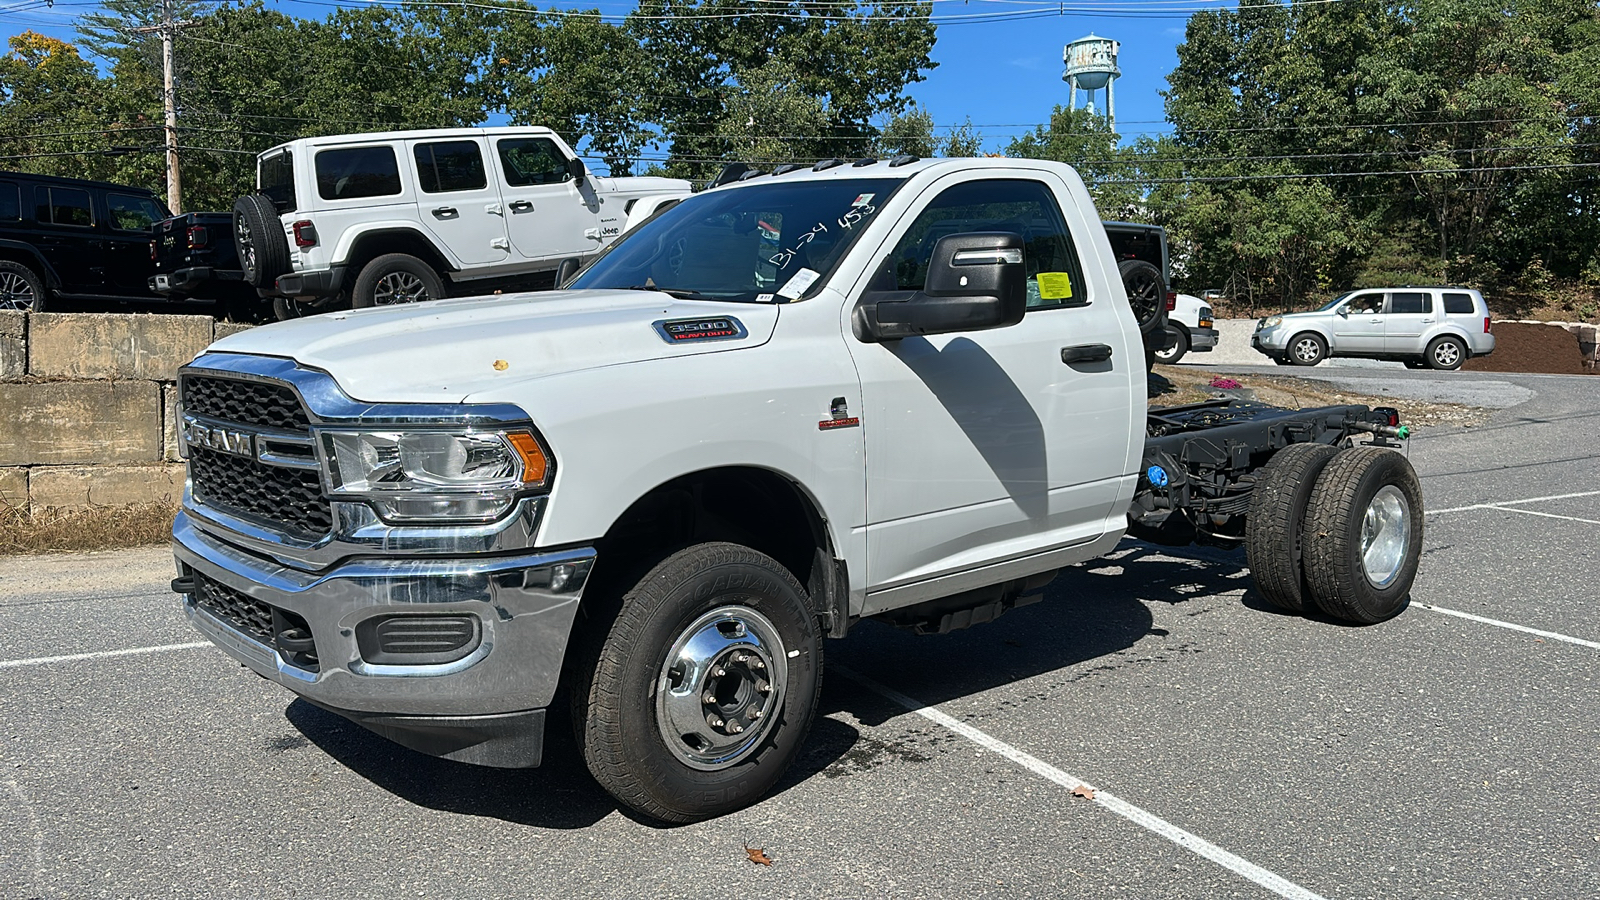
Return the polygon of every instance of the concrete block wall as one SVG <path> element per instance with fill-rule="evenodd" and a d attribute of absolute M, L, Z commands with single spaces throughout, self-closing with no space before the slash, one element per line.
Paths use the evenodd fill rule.
<path fill-rule="evenodd" d="M 124 505 L 149 502 L 179 502 L 185 477 L 178 453 L 175 414 L 175 372 L 214 340 L 247 327 L 193 315 L 37 313 L 0 312 L 0 504 L 34 509 Z"/>

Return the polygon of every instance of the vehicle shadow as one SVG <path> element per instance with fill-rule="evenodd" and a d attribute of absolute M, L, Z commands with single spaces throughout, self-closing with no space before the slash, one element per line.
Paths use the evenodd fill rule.
<path fill-rule="evenodd" d="M 826 643 L 826 666 L 848 667 L 932 706 L 1047 675 L 1064 685 L 1137 663 L 1123 653 L 1146 639 L 1169 645 L 1175 637 L 1154 625 L 1149 603 L 1195 608 L 1188 614 L 1198 616 L 1238 599 L 1223 596 L 1250 585 L 1242 553 L 1209 550 L 1205 557 L 1176 557 L 1164 549 L 1129 541 L 1112 557 L 1065 569 L 1046 590 L 1043 601 L 1014 611 L 993 623 L 945 635 L 921 636 L 872 621 L 861 623 L 846 640 Z M 537 828 L 570 829 L 587 827 L 616 812 L 651 828 L 671 827 L 624 810 L 588 776 L 565 714 L 553 715 L 548 722 L 542 767 L 524 770 L 495 769 L 438 759 L 403 748 L 337 715 L 298 700 L 286 707 L 285 719 L 309 741 L 367 781 L 408 802 L 439 811 L 492 818 Z M 827 676 L 812 729 L 794 765 L 768 796 L 778 795 L 818 776 L 834 777 L 873 767 L 888 757 L 917 763 L 928 758 L 916 749 L 862 734 L 852 721 L 874 728 L 908 711 L 836 671 Z M 1250 608 L 1266 607 L 1249 591 L 1244 600 Z"/>

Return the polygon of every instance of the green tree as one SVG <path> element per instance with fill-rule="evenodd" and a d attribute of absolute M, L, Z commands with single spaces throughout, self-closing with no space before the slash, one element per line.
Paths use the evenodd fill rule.
<path fill-rule="evenodd" d="M 1137 151 L 1120 147 L 1118 135 L 1112 131 L 1105 119 L 1085 109 L 1071 109 L 1058 105 L 1053 110 L 1049 125 L 1041 125 L 1011 141 L 1004 150 L 1005 156 L 1052 160 L 1071 164 L 1084 180 L 1102 218 L 1148 220 L 1148 215 L 1143 211 L 1142 191 L 1137 182 Z"/>

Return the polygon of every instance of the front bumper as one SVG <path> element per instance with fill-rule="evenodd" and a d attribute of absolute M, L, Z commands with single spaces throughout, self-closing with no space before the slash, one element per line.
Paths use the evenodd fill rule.
<path fill-rule="evenodd" d="M 1282 356 L 1286 349 L 1285 342 L 1285 336 L 1280 328 L 1262 329 L 1258 326 L 1257 330 L 1252 334 L 1251 343 L 1252 348 L 1265 355 L 1272 357 Z"/>
<path fill-rule="evenodd" d="M 188 514 L 180 512 L 174 525 L 174 551 L 181 573 L 173 588 L 183 593 L 185 612 L 198 630 L 232 657 L 316 705 L 338 713 L 401 744 L 428 754 L 465 762 L 504 767 L 538 766 L 542 755 L 544 709 L 554 694 L 575 615 L 595 553 L 589 548 L 474 559 L 388 558 L 353 560 L 319 574 L 300 571 L 243 550 L 201 531 Z M 466 656 L 449 662 L 417 665 L 376 664 L 365 659 L 358 634 L 364 622 L 401 614 L 408 616 L 447 615 L 472 617 L 479 638 Z M 202 598 L 201 579 L 222 587 L 248 614 L 274 625 L 251 632 Z M 275 624 L 298 619 L 306 623 L 314 650 L 310 657 Z"/>
<path fill-rule="evenodd" d="M 1190 352 L 1210 352 L 1217 346 L 1219 335 L 1218 331 L 1212 327 L 1201 327 L 1190 330 Z"/>

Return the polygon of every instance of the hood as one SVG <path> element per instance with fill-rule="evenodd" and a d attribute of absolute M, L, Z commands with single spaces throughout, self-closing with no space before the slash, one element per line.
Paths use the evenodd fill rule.
<path fill-rule="evenodd" d="M 652 176 L 631 176 L 605 177 L 595 176 L 595 180 L 605 191 L 633 193 L 692 193 L 692 183 L 685 180 Z"/>
<path fill-rule="evenodd" d="M 779 307 L 769 304 L 684 301 L 651 291 L 553 291 L 439 301 L 319 315 L 255 328 L 225 338 L 211 345 L 213 351 L 283 357 L 328 372 L 352 398 L 372 402 L 458 402 L 473 393 L 532 378 L 668 357 L 731 351 L 765 344 L 775 329 Z M 655 326 L 659 321 L 718 319 L 734 317 L 747 333 L 735 338 L 667 340 Z"/>

